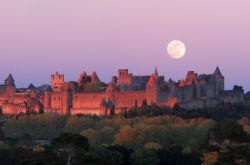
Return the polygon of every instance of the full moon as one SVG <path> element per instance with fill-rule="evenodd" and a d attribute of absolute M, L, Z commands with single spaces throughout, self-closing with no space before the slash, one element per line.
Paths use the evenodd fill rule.
<path fill-rule="evenodd" d="M 181 41 L 177 40 L 174 40 L 170 42 L 167 47 L 167 51 L 170 57 L 174 59 L 178 59 L 182 58 L 185 54 L 186 50 L 185 44 Z"/>

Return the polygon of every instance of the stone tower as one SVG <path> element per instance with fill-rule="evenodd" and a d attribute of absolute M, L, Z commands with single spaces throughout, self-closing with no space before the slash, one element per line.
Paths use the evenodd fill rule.
<path fill-rule="evenodd" d="M 56 73 L 51 75 L 51 86 L 54 92 L 55 91 L 60 91 L 60 88 L 65 81 L 64 80 L 64 75 L 63 74 L 59 74 L 57 71 Z"/>
<path fill-rule="evenodd" d="M 154 75 L 151 75 L 151 76 L 148 81 L 146 87 L 146 97 L 147 103 L 150 104 L 148 105 L 153 104 L 158 102 L 158 85 Z"/>
<path fill-rule="evenodd" d="M 132 80 L 133 75 L 130 73 L 128 73 L 128 69 L 119 69 L 118 72 L 118 85 L 120 88 L 120 90 L 124 91 L 131 90 Z"/>
<path fill-rule="evenodd" d="M 61 88 L 62 104 L 62 113 L 63 115 L 70 114 L 70 113 L 72 106 L 72 91 L 71 87 L 69 83 L 64 83 Z"/>
<path fill-rule="evenodd" d="M 218 66 L 217 66 L 215 70 L 215 71 L 212 76 L 215 78 L 216 82 L 216 95 L 220 94 L 219 93 L 219 91 L 223 91 L 224 89 L 224 77 L 221 72 Z"/>

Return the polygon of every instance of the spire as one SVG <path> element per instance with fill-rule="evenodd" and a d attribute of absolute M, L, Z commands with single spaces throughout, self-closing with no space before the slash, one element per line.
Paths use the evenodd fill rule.
<path fill-rule="evenodd" d="M 218 76 L 222 76 L 222 74 L 218 66 L 217 66 L 215 70 L 214 75 Z"/>
<path fill-rule="evenodd" d="M 156 66 L 155 69 L 154 75 L 157 75 L 158 77 L 158 71 Z"/>
<path fill-rule="evenodd" d="M 95 71 L 93 71 L 91 75 L 91 82 L 96 83 L 97 83 L 101 82 L 97 75 Z"/>
<path fill-rule="evenodd" d="M 86 79 L 87 75 L 87 74 L 84 70 L 83 74 L 82 72 L 78 80 L 78 83 L 81 83 Z"/>
<path fill-rule="evenodd" d="M 15 87 L 15 81 L 11 73 L 9 75 L 5 80 L 5 84 L 8 85 Z"/>
<path fill-rule="evenodd" d="M 81 74 L 85 77 L 87 76 L 87 75 L 86 71 L 85 71 Z"/>
<path fill-rule="evenodd" d="M 36 87 L 31 83 L 28 87 L 28 89 L 32 90 L 36 90 Z"/>
<path fill-rule="evenodd" d="M 4 80 L 7 81 L 14 81 L 14 79 L 11 73 L 10 73 L 6 79 Z"/>

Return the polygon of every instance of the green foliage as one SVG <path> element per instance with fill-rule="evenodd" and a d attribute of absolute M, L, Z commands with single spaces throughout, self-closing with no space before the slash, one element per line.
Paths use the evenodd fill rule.
<path fill-rule="evenodd" d="M 156 153 L 151 150 L 137 149 L 139 150 L 137 150 L 131 155 L 130 160 L 131 165 L 158 165 L 160 161 L 157 157 Z"/>
<path fill-rule="evenodd" d="M 83 149 L 87 151 L 89 148 L 89 146 L 88 139 L 78 134 L 74 133 L 63 133 L 58 137 L 54 138 L 52 142 L 52 146 L 58 147 L 60 148 L 69 147 L 69 146 L 74 148 L 77 149 Z"/>
<path fill-rule="evenodd" d="M 0 128 L 0 141 L 3 140 L 4 140 L 5 136 L 5 134 L 1 126 Z"/>
<path fill-rule="evenodd" d="M 127 113 L 127 118 L 139 117 L 144 116 L 150 117 L 157 116 L 161 116 L 166 115 L 171 111 L 170 108 L 164 107 L 160 107 L 156 105 L 153 105 L 147 106 L 146 99 L 145 102 L 143 101 L 142 105 L 144 106 L 140 107 L 135 108 L 137 107 L 130 109 Z"/>
<path fill-rule="evenodd" d="M 0 143 L 0 164 L 66 164 L 68 158 L 72 157 L 72 164 L 99 164 L 106 165 L 119 164 L 123 165 L 136 164 L 188 164 L 192 165 L 201 164 L 202 153 L 206 150 L 209 152 L 218 152 L 218 164 L 229 164 L 230 161 L 236 163 L 240 160 L 249 163 L 249 142 L 248 137 L 242 126 L 235 121 L 229 121 L 226 119 L 238 119 L 244 116 L 248 116 L 250 106 L 242 104 L 221 104 L 220 106 L 213 108 L 190 110 L 185 110 L 176 105 L 173 110 L 163 107 L 159 107 L 155 105 L 134 108 L 126 113 L 125 117 L 106 117 L 76 116 L 41 115 L 37 114 L 25 115 L 10 117 L 1 116 L 3 123 L 2 129 L 5 135 L 2 138 L 3 142 Z M 47 139 L 52 142 L 52 147 L 43 147 L 33 144 L 35 139 Z M 246 129 L 249 125 L 249 120 L 246 118 L 239 121 Z M 213 136 L 216 141 L 217 146 L 210 146 L 213 144 Z M 29 142 L 29 147 L 20 146 L 19 144 L 25 144 Z M 232 142 L 224 143 L 228 138 Z M 220 121 L 218 124 L 213 120 Z"/>
<path fill-rule="evenodd" d="M 5 137 L 15 139 L 20 139 L 24 136 L 23 135 L 28 133 L 32 138 L 33 139 L 47 139 L 51 140 L 62 132 L 63 127 L 64 128 L 67 117 L 63 116 L 47 114 L 41 114 L 43 115 L 38 114 L 40 115 L 28 115 L 30 116 L 25 115 L 14 117 L 11 118 L 6 121 L 2 128 L 5 134 Z"/>
<path fill-rule="evenodd" d="M 180 165 L 200 165 L 201 163 L 200 157 L 201 157 L 200 153 L 198 152 L 191 152 L 187 154 L 182 152 L 184 149 L 180 146 L 174 146 L 166 150 L 159 150 L 157 153 L 158 158 L 160 159 L 160 163 L 159 164 L 163 165 L 168 164 L 173 165 L 171 164 Z"/>
<path fill-rule="evenodd" d="M 130 119 L 122 118 L 101 118 L 82 117 L 72 116 L 68 117 L 58 116 L 52 116 L 44 114 L 45 115 L 39 115 L 21 116 L 18 118 L 12 118 L 6 121 L 3 128 L 7 138 L 16 139 L 22 144 L 31 143 L 36 139 L 46 139 L 51 140 L 59 135 L 63 132 L 68 132 L 80 134 L 88 138 L 91 146 L 94 147 L 101 145 L 110 145 L 115 143 L 124 145 L 135 149 L 138 147 L 143 147 L 147 143 L 159 143 L 163 148 L 167 148 L 173 145 L 190 146 L 195 149 L 201 144 L 205 143 L 207 138 L 208 130 L 214 126 L 215 122 L 212 120 L 200 119 L 202 118 L 184 120 L 173 116 L 146 117 L 128 118 Z M 30 139 L 24 138 L 24 135 L 28 135 Z M 154 113 L 162 114 L 155 109 Z M 141 115 L 146 111 L 143 111 L 138 113 Z"/>
<path fill-rule="evenodd" d="M 211 108 L 197 109 L 187 110 L 183 109 L 176 105 L 175 107 L 174 105 L 173 111 L 168 111 L 167 114 L 170 115 L 174 115 L 180 117 L 184 119 L 189 119 L 201 117 L 203 118 L 212 119 L 218 122 L 226 120 L 237 120 L 244 116 L 249 117 L 250 117 L 250 106 L 247 104 L 234 104 L 226 103 L 222 103 L 216 107 Z"/>
<path fill-rule="evenodd" d="M 145 143 L 144 148 L 144 149 L 153 150 L 157 150 L 155 151 L 162 149 L 162 147 L 159 143 L 151 142 L 147 142 L 149 143 Z"/>
<path fill-rule="evenodd" d="M 120 165 L 124 164 L 124 158 L 122 153 L 115 151 L 113 151 L 103 147 L 98 147 L 93 149 L 88 152 L 87 152 L 82 155 L 77 157 L 79 158 L 77 164 L 85 164 L 110 165 Z"/>
<path fill-rule="evenodd" d="M 5 143 L 2 141 L 0 141 L 0 151 L 9 149 L 9 145 Z"/>
<path fill-rule="evenodd" d="M 217 141 L 221 141 L 226 140 L 226 139 L 240 142 L 248 140 L 247 139 L 247 134 L 244 130 L 243 126 L 234 121 L 225 121 L 221 123 L 218 123 L 213 129 L 214 136 Z"/>

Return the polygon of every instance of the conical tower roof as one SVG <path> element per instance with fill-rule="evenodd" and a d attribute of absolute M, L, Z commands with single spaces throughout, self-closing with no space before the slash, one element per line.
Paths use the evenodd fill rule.
<path fill-rule="evenodd" d="M 10 85 L 14 87 L 15 87 L 15 81 L 11 73 L 10 73 L 8 77 L 5 79 L 5 83 L 6 85 Z"/>
<path fill-rule="evenodd" d="M 86 79 L 87 75 L 87 74 L 84 70 L 84 72 L 80 74 L 80 76 L 78 80 L 78 83 L 80 83 L 84 80 L 82 79 Z"/>
<path fill-rule="evenodd" d="M 97 75 L 95 71 L 93 71 L 91 75 L 91 82 L 96 83 L 101 82 Z"/>
<path fill-rule="evenodd" d="M 4 80 L 6 81 L 10 81 L 14 82 L 15 81 L 11 73 L 10 73 L 6 79 Z"/>
<path fill-rule="evenodd" d="M 218 76 L 222 76 L 222 74 L 218 66 L 217 66 L 215 70 L 214 75 Z"/>
<path fill-rule="evenodd" d="M 28 89 L 32 90 L 36 90 L 36 87 L 31 83 L 28 87 Z"/>

